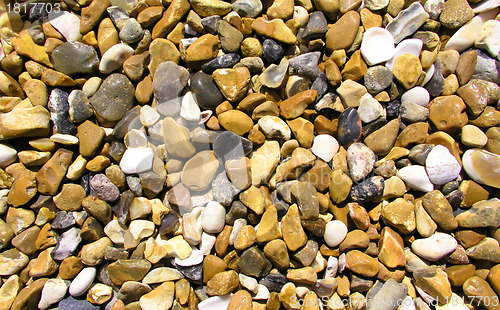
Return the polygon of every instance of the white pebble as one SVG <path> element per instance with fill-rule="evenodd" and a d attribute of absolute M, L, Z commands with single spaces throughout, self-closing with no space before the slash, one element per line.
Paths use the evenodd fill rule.
<path fill-rule="evenodd" d="M 134 50 L 129 46 L 123 43 L 118 43 L 110 48 L 103 54 L 100 62 L 99 67 L 100 72 L 104 74 L 108 74 L 120 68 L 125 61 L 131 56 L 134 55 Z"/>
<path fill-rule="evenodd" d="M 96 275 L 96 268 L 92 267 L 86 267 L 78 273 L 78 274 L 72 281 L 69 290 L 70 295 L 74 297 L 78 297 L 86 293 L 92 284 Z"/>
<path fill-rule="evenodd" d="M 234 241 L 236 237 L 243 227 L 247 225 L 247 221 L 244 219 L 241 218 L 234 221 L 232 232 L 231 232 L 229 240 L 229 245 L 234 245 Z"/>
<path fill-rule="evenodd" d="M 228 295 L 210 297 L 204 300 L 198 304 L 198 309 L 201 310 L 214 310 L 227 309 L 228 306 L 231 299 L 231 294 L 226 294 Z"/>
<path fill-rule="evenodd" d="M 50 305 L 57 303 L 64 298 L 68 290 L 68 288 L 71 282 L 66 280 L 60 279 L 49 279 L 44 285 L 38 306 L 39 309 L 43 310 L 49 308 Z"/>
<path fill-rule="evenodd" d="M 348 232 L 347 227 L 342 221 L 338 220 L 335 220 L 328 222 L 325 229 L 324 238 L 329 247 L 335 247 L 339 245 L 345 238 Z"/>
<path fill-rule="evenodd" d="M 426 170 L 430 181 L 434 184 L 438 185 L 442 185 L 456 179 L 460 173 L 461 169 L 460 165 L 456 159 L 446 147 L 441 145 L 436 145 L 429 153 L 426 160 Z"/>
<path fill-rule="evenodd" d="M 102 79 L 98 77 L 91 77 L 85 82 L 82 88 L 83 93 L 89 98 L 96 93 L 100 86 L 102 82 Z"/>
<path fill-rule="evenodd" d="M 205 255 L 209 255 L 212 249 L 215 244 L 216 238 L 216 236 L 203 232 L 202 234 L 200 246 L 200 251 Z"/>
<path fill-rule="evenodd" d="M 471 3 L 474 13 L 480 13 L 488 11 L 492 9 L 495 9 L 499 7 L 500 5 L 500 0 L 484 0 L 477 3 Z"/>
<path fill-rule="evenodd" d="M 372 171 L 376 161 L 376 156 L 372 150 L 364 144 L 359 142 L 357 142 L 352 144 L 348 147 L 346 157 L 347 163 L 349 170 L 351 179 L 355 182 L 359 182 L 369 175 L 370 172 Z"/>
<path fill-rule="evenodd" d="M 175 264 L 183 267 L 194 266 L 202 263 L 204 257 L 203 253 L 199 250 L 195 248 L 193 248 L 191 253 L 190 256 L 184 259 L 175 258 Z"/>
<path fill-rule="evenodd" d="M 362 96 L 359 101 L 359 106 L 357 110 L 361 120 L 365 123 L 369 123 L 375 120 L 384 114 L 384 110 L 382 106 L 377 100 L 373 98 L 371 94 L 367 93 Z"/>
<path fill-rule="evenodd" d="M 337 258 L 333 256 L 330 256 L 328 259 L 324 278 L 326 279 L 329 278 L 335 278 L 337 274 L 338 268 L 339 263 Z"/>
<path fill-rule="evenodd" d="M 486 21 L 495 18 L 500 10 L 496 8 L 485 12 L 484 12 L 476 16 L 459 29 L 453 35 L 448 41 L 445 47 L 445 50 L 451 50 L 453 49 L 461 52 L 473 46 L 475 42 L 477 36 Z"/>
<path fill-rule="evenodd" d="M 399 310 L 416 310 L 416 306 L 415 305 L 412 297 L 411 296 L 407 296 L 402 300 L 401 305 L 398 309 Z"/>
<path fill-rule="evenodd" d="M 279 138 L 285 140 L 289 140 L 291 137 L 291 130 L 287 124 L 280 118 L 275 116 L 270 116 L 268 115 L 261 118 L 258 122 L 258 124 L 263 133 L 269 138 Z"/>
<path fill-rule="evenodd" d="M 79 143 L 79 141 L 78 137 L 68 134 L 62 134 L 56 133 L 58 134 L 53 134 L 50 138 L 50 140 L 56 143 L 58 143 L 66 145 L 75 145 Z"/>
<path fill-rule="evenodd" d="M 425 107 L 429 104 L 430 98 L 429 92 L 425 88 L 418 86 L 416 86 L 409 90 L 404 93 L 401 98 L 401 103 L 406 102 L 408 101 L 421 106 Z"/>
<path fill-rule="evenodd" d="M 429 192 L 434 189 L 434 185 L 430 181 L 424 166 L 416 165 L 406 166 L 402 168 L 397 172 L 397 176 L 403 180 L 407 185 L 414 189 L 419 190 L 425 192 Z"/>
<path fill-rule="evenodd" d="M 14 148 L 9 145 L 5 144 L 0 144 L 0 168 L 3 168 L 9 165 L 15 161 L 17 157 L 17 152 Z"/>
<path fill-rule="evenodd" d="M 445 233 L 440 233 L 438 232 L 427 238 L 422 239 L 418 239 L 413 242 L 411 246 L 413 252 L 423 258 L 432 261 L 436 261 L 441 259 L 448 255 L 456 250 L 458 244 L 456 239 L 450 235 Z"/>
<path fill-rule="evenodd" d="M 372 27 L 364 33 L 360 49 L 362 55 L 368 65 L 371 66 L 384 62 L 392 58 L 394 54 L 395 50 L 394 45 L 394 39 L 390 32 L 383 28 L 377 27 Z"/>
<path fill-rule="evenodd" d="M 326 134 L 320 134 L 315 137 L 313 143 L 311 150 L 313 154 L 320 158 L 327 163 L 331 161 L 332 159 L 337 153 L 339 149 L 339 144 L 337 140 L 333 136 Z"/>
<path fill-rule="evenodd" d="M 257 294 L 259 287 L 257 280 L 255 278 L 247 276 L 241 273 L 239 275 L 239 279 L 241 286 L 245 288 L 254 294 Z"/>
<path fill-rule="evenodd" d="M 219 203 L 214 201 L 210 201 L 207 205 L 203 213 L 202 220 L 202 226 L 204 231 L 208 233 L 218 233 L 222 231 L 224 227 L 225 223 L 225 214 L 226 216 L 225 208 Z"/>
<path fill-rule="evenodd" d="M 303 28 L 306 26 L 309 19 L 309 14 L 307 10 L 302 6 L 294 6 L 294 8 L 293 19 L 299 22 L 300 25 L 302 29 Z"/>
<path fill-rule="evenodd" d="M 500 21 L 496 20 L 487 20 L 484 24 L 475 41 L 475 46 L 482 49 L 486 50 L 491 56 L 495 57 L 499 54 L 500 50 Z"/>
<path fill-rule="evenodd" d="M 152 148 L 128 148 L 124 153 L 120 162 L 120 167 L 122 171 L 126 174 L 134 174 L 148 171 L 152 169 L 154 154 Z"/>
<path fill-rule="evenodd" d="M 402 41 L 396 46 L 393 57 L 386 62 L 386 67 L 390 69 L 392 71 L 395 62 L 398 57 L 404 54 L 410 54 L 414 55 L 418 57 L 420 54 L 423 44 L 422 40 L 418 39 L 407 39 Z"/>
<path fill-rule="evenodd" d="M 201 113 L 200 108 L 195 98 L 192 93 L 193 92 L 188 91 L 184 96 L 182 100 L 181 105 L 180 116 L 184 119 L 188 121 L 197 122 L 200 120 Z"/>
<path fill-rule="evenodd" d="M 140 110 L 140 118 L 141 122 L 144 126 L 149 127 L 153 126 L 160 118 L 160 115 L 155 109 L 148 105 L 144 105 Z"/>
<path fill-rule="evenodd" d="M 55 9 L 49 12 L 48 17 L 49 23 L 58 31 L 64 36 L 67 41 L 79 41 L 82 37 L 80 30 L 80 18 L 76 15 L 67 11 L 60 10 L 57 13 Z"/>
<path fill-rule="evenodd" d="M 252 298 L 255 300 L 266 300 L 269 298 L 270 294 L 270 293 L 267 287 L 263 285 L 259 284 L 258 287 L 257 294 Z"/>

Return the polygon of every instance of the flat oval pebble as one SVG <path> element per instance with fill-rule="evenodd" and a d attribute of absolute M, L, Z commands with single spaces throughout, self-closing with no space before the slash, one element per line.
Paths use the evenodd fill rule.
<path fill-rule="evenodd" d="M 225 222 L 225 214 L 226 216 L 225 208 L 220 204 L 211 200 L 206 206 L 202 216 L 202 222 L 203 230 L 209 233 L 219 233 L 224 228 Z"/>
<path fill-rule="evenodd" d="M 70 295 L 74 297 L 78 297 L 86 293 L 92 284 L 96 275 L 96 269 L 93 267 L 86 267 L 79 272 L 77 276 L 73 279 L 69 287 L 69 291 Z"/>
<path fill-rule="evenodd" d="M 436 145 L 430 152 L 427 157 L 425 164 L 426 170 L 430 181 L 434 184 L 438 185 L 442 185 L 447 183 L 455 179 L 459 176 L 461 170 L 461 166 L 456 159 L 446 147 L 441 145 Z"/>
<path fill-rule="evenodd" d="M 457 240 L 448 234 L 442 233 L 436 233 L 431 236 L 427 238 L 423 239 L 418 239 L 413 242 L 411 246 L 412 250 L 418 255 L 425 259 L 432 261 L 437 261 L 455 251 L 458 244 Z"/>
<path fill-rule="evenodd" d="M 403 180 L 407 185 L 413 188 L 424 192 L 428 192 L 434 190 L 434 186 L 429 179 L 426 170 L 424 166 L 416 165 L 406 166 L 402 168 L 397 172 L 397 176 Z"/>
<path fill-rule="evenodd" d="M 335 247 L 339 245 L 345 238 L 347 235 L 348 230 L 346 225 L 341 221 L 337 220 L 334 220 L 327 223 L 325 229 L 324 238 L 326 243 L 331 247 Z"/>
<path fill-rule="evenodd" d="M 430 97 L 429 93 L 425 88 L 418 86 L 416 86 L 405 92 L 401 97 L 401 102 L 404 102 L 409 101 L 415 104 L 417 104 L 423 107 L 427 107 L 430 101 Z"/>
<path fill-rule="evenodd" d="M 368 65 L 372 66 L 390 60 L 394 55 L 395 50 L 394 43 L 394 39 L 390 32 L 383 28 L 377 27 L 373 27 L 364 32 L 360 50 L 364 58 Z"/>

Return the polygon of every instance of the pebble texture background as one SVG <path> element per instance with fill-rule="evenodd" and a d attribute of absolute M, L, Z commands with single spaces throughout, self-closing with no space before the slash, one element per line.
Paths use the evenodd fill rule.
<path fill-rule="evenodd" d="M 448 310 L 500 310 L 500 12 L 498 0 L 364 0 L 152 0 L 54 0 L 51 5 L 26 3 L 1 7 L 0 20 L 0 309 L 118 310 L 211 309 Z"/>

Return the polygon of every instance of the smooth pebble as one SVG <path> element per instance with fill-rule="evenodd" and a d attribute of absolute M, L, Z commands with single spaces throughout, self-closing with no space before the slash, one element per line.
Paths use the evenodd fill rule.
<path fill-rule="evenodd" d="M 348 230 L 347 227 L 342 221 L 338 220 L 334 220 L 327 223 L 325 229 L 324 238 L 329 247 L 335 247 L 339 245 L 345 238 L 347 235 Z"/>
<path fill-rule="evenodd" d="M 311 150 L 313 154 L 320 158 L 327 163 L 331 161 L 333 157 L 338 152 L 339 148 L 339 144 L 337 140 L 333 136 L 326 134 L 317 135 L 314 139 L 313 144 Z"/>

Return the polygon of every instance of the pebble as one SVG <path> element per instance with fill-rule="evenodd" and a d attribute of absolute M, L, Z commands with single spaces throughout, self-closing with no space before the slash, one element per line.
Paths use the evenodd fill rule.
<path fill-rule="evenodd" d="M 294 57 L 289 60 L 289 65 L 296 70 L 298 74 L 307 78 L 311 80 L 315 80 L 321 72 L 320 71 L 317 65 L 320 57 L 320 52 L 310 52 L 312 53 L 307 53 Z"/>
<path fill-rule="evenodd" d="M 364 179 L 372 170 L 376 161 L 376 157 L 372 150 L 362 143 L 353 143 L 347 150 L 347 162 L 349 169 L 350 175 L 354 182 L 358 182 Z"/>
<path fill-rule="evenodd" d="M 120 161 L 120 167 L 124 173 L 129 174 L 133 174 L 145 172 L 151 170 L 153 166 L 153 162 L 154 154 L 152 148 L 128 148 L 123 155 L 122 159 Z"/>
<path fill-rule="evenodd" d="M 277 138 L 285 140 L 289 140 L 291 137 L 291 130 L 289 126 L 280 118 L 275 116 L 263 116 L 258 122 L 259 127 L 265 135 L 269 138 Z"/>
<path fill-rule="evenodd" d="M 455 238 L 448 234 L 442 233 L 436 233 L 431 236 L 427 238 L 423 239 L 418 239 L 413 242 L 411 246 L 413 252 L 425 259 L 432 261 L 437 261 L 450 254 L 456 250 L 458 244 Z"/>
<path fill-rule="evenodd" d="M 388 88 L 391 84 L 393 79 L 393 75 L 391 71 L 387 67 L 379 65 L 380 66 L 375 66 L 368 68 L 368 70 L 364 77 L 365 81 L 365 85 L 368 91 L 372 94 L 376 94 Z"/>
<path fill-rule="evenodd" d="M 208 233 L 217 233 L 221 232 L 224 227 L 225 223 L 225 218 L 226 214 L 225 209 L 221 204 L 212 201 L 208 203 L 203 214 L 202 218 L 202 222 L 203 230 Z"/>
<path fill-rule="evenodd" d="M 215 84 L 211 75 L 198 71 L 191 77 L 190 82 L 190 87 L 192 92 L 197 100 L 197 102 L 200 106 L 205 109 L 212 109 L 218 106 L 223 101 L 223 97 L 217 86 Z"/>
<path fill-rule="evenodd" d="M 282 85 L 286 74 L 288 72 L 289 62 L 286 58 L 283 58 L 278 65 L 272 64 L 259 76 L 259 80 L 262 85 L 272 88 L 276 88 Z"/>
<path fill-rule="evenodd" d="M 262 57 L 270 64 L 277 64 L 284 59 L 283 56 L 285 52 L 285 50 L 283 46 L 277 42 L 271 39 L 265 39 L 262 45 Z"/>
<path fill-rule="evenodd" d="M 71 228 L 64 232 L 57 241 L 57 245 L 51 253 L 51 257 L 55 260 L 63 260 L 68 257 L 72 255 L 78 246 L 81 241 L 80 233 L 80 229 L 76 228 Z"/>
<path fill-rule="evenodd" d="M 416 165 L 412 165 L 399 169 L 397 176 L 403 180 L 407 185 L 413 188 L 424 192 L 428 192 L 434 190 L 434 186 L 430 181 L 424 166 Z"/>
<path fill-rule="evenodd" d="M 96 51 L 91 46 L 75 41 L 71 41 L 62 44 L 53 50 L 51 54 L 51 60 L 55 69 L 67 75 L 86 74 L 97 72 L 99 61 Z"/>
<path fill-rule="evenodd" d="M 134 50 L 129 46 L 123 43 L 119 43 L 111 47 L 102 55 L 101 60 L 99 64 L 99 71 L 104 74 L 108 74 L 120 68 L 126 60 L 134 54 Z"/>
<path fill-rule="evenodd" d="M 437 145 L 430 151 L 425 162 L 426 170 L 430 181 L 434 184 L 439 185 L 443 185 L 457 178 L 460 173 L 461 169 L 460 165 L 455 158 L 447 148 L 441 145 Z"/>
<path fill-rule="evenodd" d="M 78 41 L 83 37 L 80 33 L 80 19 L 78 16 L 67 11 L 59 10 L 51 10 L 48 15 L 48 19 L 51 25 L 58 31 L 62 34 L 67 41 Z"/>
<path fill-rule="evenodd" d="M 360 139 L 361 135 L 362 125 L 361 120 L 359 114 L 356 109 L 351 107 L 347 109 L 339 115 L 338 128 L 338 133 L 339 141 L 342 146 L 348 146 Z"/>
<path fill-rule="evenodd" d="M 314 139 L 313 146 L 312 144 L 311 150 L 316 156 L 320 158 L 327 163 L 330 162 L 337 153 L 339 148 L 339 144 L 335 138 L 329 135 L 321 134 L 323 135 L 317 135 Z"/>
<path fill-rule="evenodd" d="M 500 156 L 485 150 L 476 149 L 472 149 L 466 151 L 463 155 L 462 160 L 464 169 L 467 174 L 477 182 L 479 183 L 498 188 L 500 188 L 500 184 L 498 181 L 498 167 L 500 164 Z"/>
<path fill-rule="evenodd" d="M 96 305 L 91 304 L 90 302 L 86 300 L 76 299 L 71 296 L 68 297 L 60 301 L 58 305 L 58 309 L 65 310 L 77 309 L 88 310 L 95 310 L 100 309 L 100 307 Z"/>
<path fill-rule="evenodd" d="M 226 294 L 228 295 L 210 297 L 202 301 L 198 304 L 198 308 L 201 310 L 210 310 L 223 309 L 227 309 L 230 303 L 231 299 L 231 298 L 230 294 Z"/>
<path fill-rule="evenodd" d="M 357 110 L 360 118 L 362 122 L 366 123 L 370 123 L 374 121 L 382 115 L 384 114 L 384 110 L 381 104 L 369 94 L 367 93 L 360 98 L 358 110 Z"/>
<path fill-rule="evenodd" d="M 134 96 L 134 87 L 128 78 L 124 75 L 116 73 L 111 75 L 104 80 L 99 89 L 90 99 L 90 103 L 94 109 L 94 113 L 99 120 L 110 123 L 117 122 L 123 118 L 128 110 L 132 107 Z"/>
<path fill-rule="evenodd" d="M 50 305 L 57 303 L 64 298 L 69 288 L 70 282 L 62 279 L 49 279 L 45 284 L 42 290 L 40 300 L 38 304 L 38 309 L 46 309 L 50 307 Z"/>
<path fill-rule="evenodd" d="M 96 269 L 93 267 L 86 267 L 78 273 L 78 274 L 72 281 L 69 287 L 69 291 L 70 295 L 74 297 L 78 297 L 86 293 L 92 284 L 96 275 Z"/>
<path fill-rule="evenodd" d="M 335 247 L 342 243 L 346 237 L 348 232 L 347 227 L 344 223 L 338 220 L 334 220 L 332 221 L 327 223 L 326 225 L 325 232 L 324 236 L 325 240 L 330 247 Z"/>
<path fill-rule="evenodd" d="M 423 6 L 419 2 L 415 2 L 406 9 L 402 10 L 385 28 L 393 35 L 395 44 L 399 44 L 401 40 L 408 36 L 413 34 L 416 30 L 422 26 L 429 17 L 429 14 L 425 10 Z"/>
<path fill-rule="evenodd" d="M 439 21 L 446 27 L 451 29 L 455 29 L 460 27 L 465 24 L 474 17 L 474 13 L 472 9 L 467 1 L 458 0 L 454 0 L 445 2 Z"/>
<path fill-rule="evenodd" d="M 364 32 L 360 50 L 367 64 L 371 66 L 382 63 L 391 59 L 394 55 L 395 50 L 394 45 L 394 40 L 390 32 L 384 28 L 376 27 L 372 27 Z"/>
<path fill-rule="evenodd" d="M 9 145 L 5 144 L 0 144 L 0 168 L 4 168 L 9 165 L 15 161 L 17 157 L 17 153 L 16 149 Z"/>
<path fill-rule="evenodd" d="M 408 101 L 421 106 L 423 107 L 427 107 L 429 103 L 430 99 L 430 97 L 429 93 L 425 88 L 418 86 L 417 86 L 410 89 L 404 93 L 403 94 L 401 98 L 401 102 L 406 102 Z"/>

